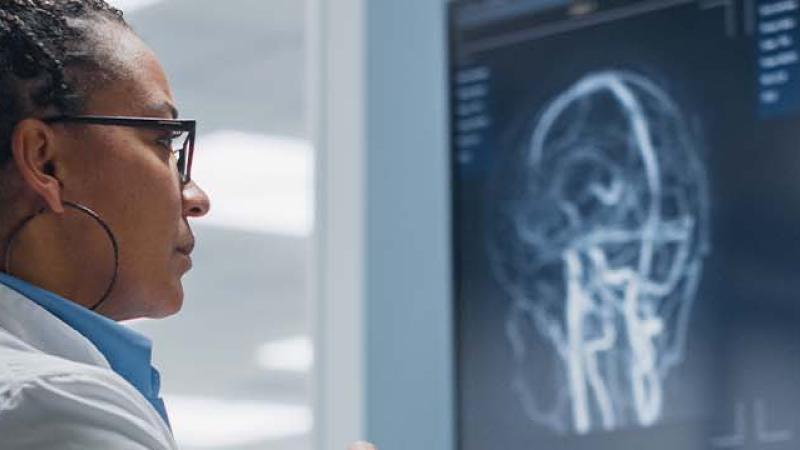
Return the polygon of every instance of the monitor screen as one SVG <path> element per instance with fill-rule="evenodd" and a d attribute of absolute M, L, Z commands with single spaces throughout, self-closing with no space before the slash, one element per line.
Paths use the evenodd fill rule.
<path fill-rule="evenodd" d="M 450 8 L 450 75 L 459 450 L 643 450 L 795 450 L 800 448 L 800 32 L 799 0 L 494 1 L 456 1 Z"/>

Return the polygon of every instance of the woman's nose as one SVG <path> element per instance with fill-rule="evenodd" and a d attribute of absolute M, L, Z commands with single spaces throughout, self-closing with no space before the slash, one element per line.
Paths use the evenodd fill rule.
<path fill-rule="evenodd" d="M 210 200 L 207 194 L 193 181 L 189 181 L 182 189 L 183 208 L 183 215 L 187 217 L 201 217 L 206 215 L 210 209 Z"/>

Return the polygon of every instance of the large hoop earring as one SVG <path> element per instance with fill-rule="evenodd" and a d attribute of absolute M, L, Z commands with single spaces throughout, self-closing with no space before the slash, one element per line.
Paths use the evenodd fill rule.
<path fill-rule="evenodd" d="M 63 204 L 88 216 L 96 222 L 101 227 L 108 237 L 112 245 L 114 256 L 114 268 L 111 280 L 101 298 L 88 309 L 95 311 L 107 300 L 116 282 L 119 271 L 119 248 L 118 243 L 109 225 L 93 210 L 80 204 L 66 201 Z M 4 257 L 4 272 L 11 275 L 9 270 L 10 264 L 11 251 L 14 241 L 22 230 L 36 217 L 46 212 L 46 208 L 42 208 L 37 212 L 26 218 L 14 229 L 6 241 Z"/>

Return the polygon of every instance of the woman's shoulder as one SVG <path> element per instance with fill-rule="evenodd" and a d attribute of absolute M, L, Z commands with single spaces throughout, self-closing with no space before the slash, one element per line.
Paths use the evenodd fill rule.
<path fill-rule="evenodd" d="M 110 369 L 71 361 L 57 356 L 2 345 L 3 337 L 0 331 L 0 436 L 20 436 L 20 441 L 16 446 L 4 439 L 2 448 L 19 449 L 79 448 L 93 448 L 174 449 L 174 442 L 170 433 L 149 405 L 133 387 Z M 61 434 L 70 441 L 68 445 L 52 438 Z M 38 436 L 39 429 L 47 429 L 50 436 Z"/>
<path fill-rule="evenodd" d="M 169 430 L 158 415 L 138 391 L 110 368 L 107 361 L 89 341 L 33 302 L 0 286 L 0 436 L 4 437 L 1 447 L 5 449 L 96 448 L 147 449 L 173 449 L 174 443 Z M 52 437 L 39 436 L 39 429 L 55 429 L 54 437 L 62 430 L 65 439 L 73 439 L 68 444 L 52 441 Z M 20 436 L 17 444 L 7 441 L 6 436 Z"/>

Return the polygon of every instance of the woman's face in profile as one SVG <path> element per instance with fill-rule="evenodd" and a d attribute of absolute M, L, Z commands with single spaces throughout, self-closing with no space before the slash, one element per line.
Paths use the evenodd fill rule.
<path fill-rule="evenodd" d="M 83 125 L 78 127 L 64 127 L 62 131 L 66 147 L 64 165 L 69 181 L 64 183 L 63 199 L 90 204 L 112 229 L 119 246 L 119 275 L 108 302 L 102 308 L 103 314 L 118 320 L 140 317 L 163 317 L 177 312 L 181 307 L 183 296 L 181 278 L 191 267 L 190 254 L 194 245 L 194 239 L 187 218 L 204 216 L 209 208 L 209 198 L 193 181 L 186 185 L 180 183 L 174 155 L 163 143 L 169 132 L 144 128 L 109 126 Z M 125 65 L 127 77 L 107 83 L 89 95 L 84 113 L 91 115 L 134 116 L 173 118 L 175 105 L 166 76 L 156 57 L 137 37 L 127 30 L 117 29 L 118 63 Z"/>

